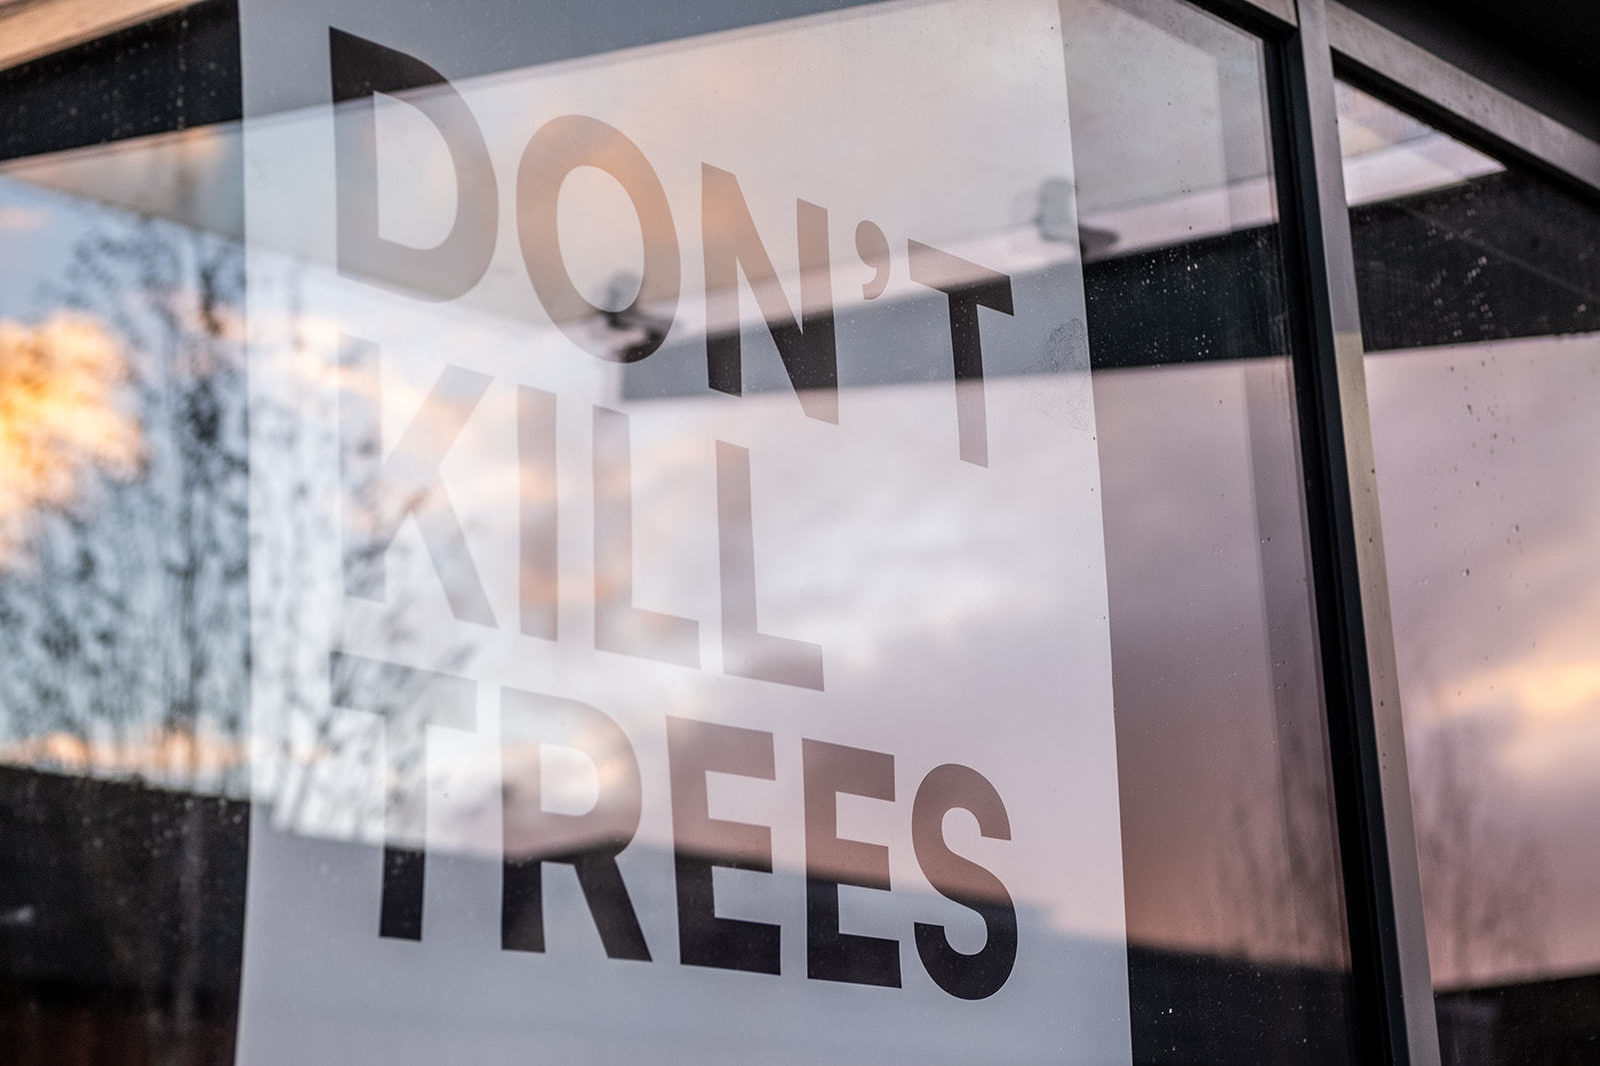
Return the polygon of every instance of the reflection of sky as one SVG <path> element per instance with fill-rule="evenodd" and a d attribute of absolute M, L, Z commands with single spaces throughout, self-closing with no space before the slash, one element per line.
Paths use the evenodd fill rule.
<path fill-rule="evenodd" d="M 1600 339 L 1590 335 L 1520 339 L 1371 355 L 1366 362 L 1395 635 L 1434 981 L 1443 987 L 1600 966 L 1600 925 L 1593 906 L 1600 884 L 1600 580 L 1594 548 L 1600 541 L 1600 508 L 1589 490 L 1600 464 L 1593 414 L 1600 390 Z M 1337 87 L 1347 190 L 1353 204 L 1420 191 L 1503 169 L 1499 163 L 1367 94 L 1342 83 Z"/>
<path fill-rule="evenodd" d="M 1095 391 L 1107 531 L 1130 937 L 1139 942 L 1323 963 L 1339 957 L 1338 903 L 1325 799 L 1326 775 L 1307 574 L 1286 361 L 1262 359 L 1096 372 Z"/>
<path fill-rule="evenodd" d="M 1354 206 L 1440 188 L 1504 169 L 1498 162 L 1394 108 L 1342 82 L 1337 82 L 1338 124 L 1347 203 Z"/>
<path fill-rule="evenodd" d="M 242 589 L 212 576 L 222 556 L 189 550 L 191 532 L 201 541 L 228 524 L 210 525 L 231 501 L 208 497 L 193 513 L 193 527 L 180 527 L 185 488 L 176 474 L 177 426 L 194 368 L 228 362 L 226 332 L 239 321 L 228 306 L 215 308 L 214 333 L 202 330 L 196 273 L 204 257 L 219 253 L 225 270 L 228 248 L 203 234 L 144 220 L 5 178 L 0 183 L 0 333 L 31 323 L 33 337 L 49 340 L 56 323 L 80 322 L 87 338 L 105 336 L 106 344 L 53 343 L 41 365 L 51 367 L 55 398 L 12 408 L 6 418 L 36 424 L 34 466 L 48 459 L 57 488 L 39 492 L 34 513 L 14 529 L 26 539 L 7 552 L 2 585 L 12 666 L 0 730 L 5 759 L 211 789 L 228 777 L 239 783 L 238 693 L 242 629 Z M 173 609 L 172 578 L 188 559 L 199 559 L 201 578 L 186 612 Z M 173 632 L 195 617 L 221 618 L 192 658 L 172 642 Z M 243 397 L 223 396 L 218 413 L 219 448 L 242 450 L 243 423 L 229 418 Z M 185 688 L 198 698 L 198 734 L 163 727 Z M 30 466 L 7 461 L 7 494 Z M 5 374 L 17 374 L 16 354 L 7 351 Z M 225 304 L 238 299 L 224 281 L 218 289 Z M 233 498 L 242 503 L 241 474 Z M 174 679 L 187 670 L 187 687 Z"/>
<path fill-rule="evenodd" d="M 1600 896 L 1600 602 L 1600 498 L 1586 488 L 1600 478 L 1600 440 L 1594 432 L 1594 412 L 1600 403 L 1600 338 L 1591 335 L 1498 342 L 1370 356 L 1367 367 L 1390 584 L 1413 782 L 1419 804 L 1431 802 L 1430 759 L 1453 735 L 1476 741 L 1479 764 L 1461 794 L 1442 801 L 1461 810 L 1484 801 L 1494 809 L 1500 829 L 1480 842 L 1483 871 L 1422 869 L 1442 891 L 1445 880 L 1467 879 L 1466 892 L 1491 892 L 1519 842 L 1528 841 L 1548 883 L 1512 904 L 1541 918 L 1546 931 L 1535 969 L 1591 969 L 1600 963 L 1600 926 L 1592 903 Z M 1465 964 L 1448 958 L 1436 980 L 1459 980 Z"/>
<path fill-rule="evenodd" d="M 83 212 L 71 206 L 71 200 L 10 178 L 0 177 L 0 245 L 7 253 L 0 257 L 0 318 L 28 320 L 43 316 L 51 309 L 49 303 L 40 304 L 40 289 L 43 282 L 62 277 L 74 244 L 89 228 Z"/>
<path fill-rule="evenodd" d="M 1119 742 L 1126 772 L 1124 817 L 1137 846 L 1126 855 L 1131 936 L 1140 941 L 1199 948 L 1217 945 L 1241 919 L 1223 910 L 1257 901 L 1226 899 L 1223 886 L 1195 876 L 1237 859 L 1219 826 L 1227 825 L 1233 796 L 1249 791 L 1270 808 L 1275 791 L 1270 778 L 1276 763 L 1270 714 L 1270 678 L 1251 491 L 1245 370 L 1240 363 L 1210 364 L 1096 373 L 1095 389 L 1113 580 L 1113 638 L 1118 667 Z"/>

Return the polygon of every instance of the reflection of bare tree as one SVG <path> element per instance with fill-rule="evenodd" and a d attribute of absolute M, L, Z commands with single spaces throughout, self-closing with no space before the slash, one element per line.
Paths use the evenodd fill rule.
<path fill-rule="evenodd" d="M 1346 964 L 1345 924 L 1338 887 L 1340 875 L 1329 841 L 1331 817 L 1324 789 L 1328 771 L 1320 749 L 1281 751 L 1281 773 L 1258 782 L 1239 780 L 1231 797 L 1228 823 L 1216 836 L 1223 845 L 1214 858 L 1213 919 L 1221 947 L 1234 956 L 1337 969 Z"/>
<path fill-rule="evenodd" d="M 1237 708 L 1258 729 L 1271 730 L 1271 759 L 1236 758 L 1228 768 L 1229 824 L 1218 832 L 1215 885 L 1219 940 L 1238 956 L 1338 969 L 1348 965 L 1326 728 L 1317 655 L 1299 474 L 1289 367 L 1285 359 L 1253 361 L 1242 369 L 1250 447 L 1250 465 L 1268 690 L 1259 704 Z"/>
<path fill-rule="evenodd" d="M 1408 736 L 1411 786 L 1433 981 L 1448 988 L 1501 979 L 1513 972 L 1536 967 L 1544 959 L 1549 930 L 1538 908 L 1548 876 L 1532 834 L 1500 803 L 1491 755 L 1499 740 L 1479 721 L 1445 718 Z M 1228 827 L 1217 835 L 1231 845 L 1216 855 L 1212 916 L 1220 945 L 1237 956 L 1323 965 L 1336 964 L 1344 957 L 1344 922 L 1331 887 L 1340 875 L 1326 844 L 1330 814 L 1324 790 L 1316 784 L 1326 780 L 1325 758 L 1313 744 L 1280 746 L 1281 780 L 1239 781 L 1235 785 Z"/>
<path fill-rule="evenodd" d="M 108 330 L 126 363 L 126 396 L 100 398 L 105 408 L 73 416 L 76 422 L 133 420 L 142 439 L 139 471 L 82 469 L 70 497 L 38 500 L 30 549 L 13 561 L 0 589 L 8 660 L 29 667 L 9 672 L 0 691 L 15 735 L 44 736 L 56 731 L 88 741 L 85 758 L 116 763 L 143 762 L 153 776 L 193 785 L 205 771 L 220 785 L 238 766 L 206 763 L 209 739 L 235 734 L 243 706 L 242 678 L 236 667 L 245 644 L 242 364 L 222 309 L 237 302 L 241 283 L 236 253 L 220 242 L 180 244 L 148 223 L 129 235 L 88 237 L 78 248 L 58 302 Z"/>
<path fill-rule="evenodd" d="M 356 836 L 384 822 L 385 810 L 413 794 L 426 769 L 424 731 L 416 727 L 425 683 L 412 684 L 371 660 L 351 659 L 338 678 L 331 677 L 327 645 L 358 648 L 430 670 L 460 671 L 473 648 L 445 635 L 417 604 L 417 590 L 437 578 L 425 554 L 392 541 L 409 513 L 427 511 L 431 487 L 384 483 L 379 471 L 384 442 L 373 409 L 381 400 L 377 361 L 340 361 L 335 378 L 326 378 L 330 365 L 314 359 L 302 365 L 311 391 L 296 400 L 256 396 L 251 413 L 254 436 L 271 456 L 252 470 L 252 502 L 256 511 L 252 557 L 255 627 L 252 667 L 263 727 L 255 730 L 253 798 L 271 807 L 277 825 L 318 833 Z M 382 605 L 360 603 L 342 594 L 339 572 L 394 575 L 395 580 L 380 581 Z M 301 271 L 289 267 L 281 278 L 291 298 L 283 313 L 297 332 L 303 321 L 293 298 L 304 282 Z M 301 356 L 312 343 L 296 333 L 283 342 Z M 312 470 L 318 465 L 340 468 L 337 485 Z M 370 782 L 387 779 L 387 792 L 375 794 Z"/>
<path fill-rule="evenodd" d="M 1433 978 L 1437 985 L 1453 986 L 1498 979 L 1508 971 L 1537 965 L 1545 957 L 1547 929 L 1539 908 L 1546 881 L 1544 865 L 1531 834 L 1496 799 L 1496 784 L 1489 756 L 1496 742 L 1481 722 L 1447 718 L 1413 734 L 1410 758 L 1414 812 Z"/>
<path fill-rule="evenodd" d="M 10 403 L 0 411 L 0 446 L 9 458 L 0 499 L 0 731 L 6 756 L 47 770 L 125 776 L 189 794 L 169 842 L 177 883 L 155 880 L 102 844 L 112 826 L 92 825 L 70 842 L 97 885 L 73 904 L 92 908 L 125 985 L 140 989 L 157 1058 L 172 1063 L 195 1059 L 206 848 L 204 794 L 252 795 L 298 825 L 309 807 L 350 812 L 351 828 L 377 817 L 370 782 L 381 779 L 382 740 L 369 717 L 331 711 L 326 650 L 309 650 L 300 634 L 322 602 L 305 591 L 328 584 L 312 546 L 339 540 L 336 517 L 311 504 L 304 457 L 328 446 L 329 427 L 294 410 L 249 406 L 245 378 L 243 250 L 226 240 L 154 220 L 134 221 L 107 214 L 77 243 L 66 275 L 43 294 L 56 319 L 39 330 L 0 330 L 0 370 Z M 263 680 L 287 724 L 250 764 L 251 666 L 276 672 Z M 427 639 L 409 628 L 406 597 L 400 593 L 382 611 L 367 644 L 403 653 Z M 395 760 L 402 777 L 422 774 L 420 733 Z M 276 462 L 252 472 L 248 419 Z M 249 511 L 253 505 L 274 549 L 253 557 Z M 460 655 L 432 646 L 422 658 L 438 669 L 458 664 Z M 385 691 L 383 704 L 407 707 L 415 694 Z M 267 639 L 252 647 L 252 611 Z"/>
<path fill-rule="evenodd" d="M 9 735 L 33 762 L 57 769 L 119 771 L 188 791 L 243 792 L 246 768 L 239 754 L 248 696 L 246 437 L 242 347 L 238 318 L 243 283 L 240 250 L 227 242 L 148 220 L 92 232 L 82 240 L 50 301 L 112 338 L 126 374 L 116 388 L 97 397 L 102 409 L 74 415 L 76 422 L 135 423 L 140 440 L 138 464 L 82 465 L 68 494 L 40 498 L 28 521 L 32 535 L 0 579 L 0 643 L 8 668 L 0 674 L 0 707 Z M 204 834 L 199 804 L 191 802 L 178 825 L 176 900 L 128 898 L 151 890 L 90 835 L 74 842 L 107 891 L 90 895 L 117 958 L 148 997 L 155 1046 L 165 1062 L 185 1058 L 197 1009 Z M 47 408 L 34 407 L 32 418 L 52 418 Z M 166 909 L 167 929 L 151 918 Z"/>

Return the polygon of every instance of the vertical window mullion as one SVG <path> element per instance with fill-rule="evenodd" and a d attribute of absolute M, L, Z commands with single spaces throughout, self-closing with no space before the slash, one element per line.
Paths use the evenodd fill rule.
<path fill-rule="evenodd" d="M 1436 1064 L 1439 1058 L 1375 476 L 1351 238 L 1344 193 L 1325 0 L 1298 0 L 1298 28 L 1274 49 L 1279 195 L 1289 240 L 1290 276 L 1298 288 L 1295 367 L 1318 621 L 1357 1010 L 1366 1057 L 1397 1063 Z"/>

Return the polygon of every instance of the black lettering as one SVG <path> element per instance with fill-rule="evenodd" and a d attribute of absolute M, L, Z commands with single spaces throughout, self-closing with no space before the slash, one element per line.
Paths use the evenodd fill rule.
<path fill-rule="evenodd" d="M 665 339 L 675 314 L 681 279 L 679 249 L 669 204 L 660 179 L 638 146 L 613 126 L 587 116 L 565 115 L 546 122 L 530 140 L 522 156 L 517 177 L 518 216 L 517 229 L 524 263 L 537 295 L 553 322 L 573 341 L 598 358 L 621 363 L 640 361 L 655 351 Z M 569 173 L 580 166 L 596 167 L 613 177 L 628 195 L 639 222 L 644 252 L 639 291 L 631 304 L 619 311 L 607 311 L 592 304 L 573 285 L 561 255 L 557 212 L 560 189 Z M 583 325 L 598 320 L 612 327 L 641 325 L 643 336 L 620 342 Z"/>
<path fill-rule="evenodd" d="M 333 102 L 341 105 L 335 119 L 335 159 L 337 263 L 341 275 L 361 277 L 434 300 L 452 300 L 471 290 L 487 271 L 494 249 L 498 220 L 498 196 L 491 158 L 481 132 L 464 100 L 444 76 L 415 57 L 330 27 L 329 34 L 330 79 Z M 421 249 L 391 241 L 379 236 L 377 154 L 374 93 L 397 94 L 431 120 L 445 140 L 455 169 L 457 197 L 454 221 L 447 237 L 433 248 Z"/>
<path fill-rule="evenodd" d="M 731 675 L 822 691 L 823 687 L 823 654 L 820 645 L 758 631 L 757 624 L 754 535 L 753 530 L 749 451 L 744 448 L 718 440 L 716 444 L 719 559 L 724 671 Z"/>
<path fill-rule="evenodd" d="M 710 818 L 706 775 L 712 771 L 770 780 L 775 778 L 773 736 L 767 732 L 670 717 L 666 718 L 672 807 L 680 957 L 683 964 L 771 974 L 780 973 L 780 927 L 772 924 L 716 917 L 713 887 L 713 867 L 772 873 L 771 833 L 768 827 Z"/>
<path fill-rule="evenodd" d="M 518 386 L 518 430 L 520 523 L 519 528 L 520 563 L 519 574 L 520 624 L 522 634 L 553 640 L 558 639 L 558 573 L 557 538 L 558 526 L 556 446 L 556 395 L 529 386 Z"/>
<path fill-rule="evenodd" d="M 543 863 L 572 865 L 609 958 L 649 961 L 651 956 L 616 859 L 636 833 L 643 803 L 637 758 L 621 727 L 611 718 L 589 705 L 507 688 L 502 694 L 503 836 L 502 905 L 502 948 L 539 953 L 545 950 L 542 881 Z M 599 785 L 596 804 L 581 815 L 549 812 L 543 808 L 539 749 L 545 744 L 576 748 L 594 764 Z"/>
<path fill-rule="evenodd" d="M 471 731 L 476 727 L 476 685 L 470 680 L 334 651 L 329 660 L 331 705 L 378 715 L 384 735 L 386 789 L 382 877 L 379 912 L 379 937 L 413 940 L 422 938 L 425 869 L 426 795 L 426 732 L 429 726 Z"/>
<path fill-rule="evenodd" d="M 342 344 L 340 401 L 341 479 L 344 483 L 343 566 L 346 595 L 382 602 L 385 598 L 386 554 L 405 519 L 414 517 L 455 618 L 492 627 L 496 622 L 462 528 L 440 474 L 440 464 L 492 382 L 488 376 L 453 365 L 446 365 L 392 452 L 380 460 L 382 438 L 379 359 L 373 342 L 347 336 Z"/>
<path fill-rule="evenodd" d="M 840 793 L 893 802 L 895 795 L 893 757 L 888 754 L 802 739 L 806 857 L 807 947 L 808 978 L 890 987 L 901 987 L 899 941 L 840 932 L 840 884 L 888 891 L 891 886 L 887 847 L 837 837 L 837 797 Z"/>
<path fill-rule="evenodd" d="M 876 299 L 886 291 L 891 275 L 891 259 L 888 241 L 881 228 L 871 220 L 862 220 L 857 227 L 855 237 L 857 252 L 863 263 L 873 270 L 874 276 L 862 285 L 862 295 L 864 300 Z"/>
<path fill-rule="evenodd" d="M 913 926 L 917 951 L 929 976 L 946 992 L 961 999 L 976 1000 L 991 996 L 1004 985 L 1014 966 L 1018 945 L 1016 911 L 1008 891 L 992 872 L 950 851 L 943 837 L 943 821 L 947 812 L 960 807 L 975 815 L 982 836 L 992 839 L 1010 840 L 1009 818 L 1000 797 L 990 782 L 976 771 L 958 764 L 943 764 L 930 772 L 919 787 L 913 806 L 913 848 L 920 867 L 932 886 L 944 896 L 980 914 L 987 928 L 987 942 L 977 953 L 967 954 L 952 949 L 941 926 L 918 922 Z"/>
<path fill-rule="evenodd" d="M 984 307 L 1013 315 L 1011 278 L 914 240 L 908 242 L 910 278 L 916 282 L 947 293 L 956 391 L 959 453 L 961 460 L 981 466 L 987 466 L 986 407 L 978 307 Z"/>
<path fill-rule="evenodd" d="M 597 649 L 689 667 L 700 666 L 699 625 L 696 620 L 633 605 L 633 538 L 630 441 L 628 415 L 598 406 L 593 411 L 594 544 L 595 560 L 595 645 Z"/>
<path fill-rule="evenodd" d="M 800 277 L 800 308 L 798 316 L 789 305 L 756 228 L 736 176 L 708 164 L 702 166 L 702 215 L 707 318 L 706 337 L 709 387 L 733 395 L 742 395 L 742 368 L 738 270 L 743 269 L 806 416 L 833 423 L 838 421 L 837 363 L 826 209 L 797 199 L 797 231 Z"/>

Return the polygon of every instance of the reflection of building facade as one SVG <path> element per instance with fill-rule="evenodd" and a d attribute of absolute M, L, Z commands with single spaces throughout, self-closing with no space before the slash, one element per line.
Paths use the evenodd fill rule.
<path fill-rule="evenodd" d="M 426 963 L 357 995 L 352 978 L 431 922 L 454 854 L 494 858 L 561 825 L 582 829 L 549 861 L 617 870 L 642 950 L 679 968 L 688 878 L 639 874 L 701 860 L 713 971 L 763 926 L 795 977 L 819 931 L 801 871 L 833 870 L 839 957 L 827 988 L 762 984 L 719 1019 L 702 971 L 667 989 L 587 970 L 598 991 L 671 1005 L 659 1027 L 608 1025 L 549 1047 L 600 1062 L 634 1039 L 706 1061 L 739 1061 L 762 1024 L 841 1046 L 876 1023 L 872 1055 L 946 1054 L 1012 1025 L 1007 1061 L 1035 1061 L 1046 1045 L 1136 1061 L 1587 1061 L 1600 1046 L 1599 681 L 1593 418 L 1600 323 L 1600 145 L 1591 13 L 1552 17 L 1482 0 L 1446 15 L 1360 0 L 1019 0 L 1005 5 L 791 2 L 563 16 L 559 33 L 486 0 L 303 7 L 252 0 L 0 1 L 0 681 L 0 967 L 0 1057 L 18 1061 L 261 1061 L 374 1030 L 428 985 Z M 396 1056 L 445 1045 L 505 1054 L 517 959 L 447 975 L 435 1015 L 409 1017 Z M 296 894 L 367 874 L 409 899 L 405 929 L 346 941 Z M 1000 895 L 1021 938 L 1014 979 L 975 978 L 972 1013 L 936 997 L 930 928 L 958 968 L 995 933 Z M 729 730 L 704 748 L 696 829 L 670 732 L 692 718 Z M 554 944 L 607 890 L 544 882 Z M 919 790 L 943 763 L 985 783 L 929 820 Z M 824 804 L 803 759 L 832 746 L 863 757 Z M 483 223 L 472 261 L 434 284 L 466 217 Z M 493 927 L 500 874 L 446 928 Z M 901 1001 L 827 997 L 892 982 Z M 1026 997 L 1055 988 L 1073 1004 L 1052 1014 Z M 359 215 L 367 258 L 346 256 Z"/>

